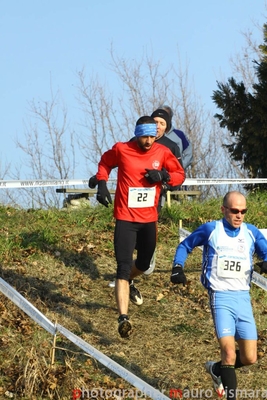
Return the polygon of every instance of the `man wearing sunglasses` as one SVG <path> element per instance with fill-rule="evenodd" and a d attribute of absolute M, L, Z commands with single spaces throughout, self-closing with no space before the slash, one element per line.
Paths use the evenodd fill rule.
<path fill-rule="evenodd" d="M 221 358 L 219 362 L 208 361 L 205 365 L 206 371 L 211 375 L 216 392 L 222 397 L 225 393 L 227 399 L 236 400 L 237 382 L 235 369 L 255 363 L 257 359 L 257 331 L 253 315 L 249 291 L 253 269 L 253 254 L 256 253 L 263 261 L 261 265 L 261 273 L 267 272 L 267 241 L 262 233 L 252 224 L 244 223 L 244 218 L 247 211 L 245 196 L 237 191 L 231 191 L 224 196 L 221 208 L 223 216 L 222 220 L 207 222 L 199 227 L 178 245 L 175 255 L 170 282 L 186 284 L 186 279 L 183 269 L 185 261 L 188 255 L 196 246 L 203 246 L 203 254 L 201 278 L 201 282 L 208 292 L 210 300 L 210 306 L 216 334 L 221 349 Z M 236 351 L 235 341 L 239 344 Z"/>

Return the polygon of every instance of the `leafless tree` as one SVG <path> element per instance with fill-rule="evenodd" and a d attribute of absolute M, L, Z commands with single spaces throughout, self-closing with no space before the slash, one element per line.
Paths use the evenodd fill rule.
<path fill-rule="evenodd" d="M 133 135 L 135 122 L 140 115 L 149 115 L 162 103 L 170 105 L 174 111 L 174 123 L 176 127 L 183 130 L 192 141 L 194 154 L 194 161 L 192 165 L 187 171 L 187 177 L 212 177 L 216 178 L 231 174 L 233 167 L 225 150 L 221 145 L 221 130 L 213 117 L 201 104 L 201 99 L 197 97 L 188 75 L 188 65 L 184 69 L 178 56 L 177 69 L 172 66 L 164 70 L 160 61 L 154 61 L 152 56 L 144 55 L 140 60 L 126 60 L 115 55 L 112 47 L 110 52 L 111 58 L 110 68 L 117 83 L 117 94 L 112 93 L 106 83 L 100 83 L 96 76 L 87 77 L 84 69 L 78 73 L 79 80 L 78 91 L 79 95 L 78 99 L 84 114 L 83 128 L 85 128 L 84 133 L 79 135 L 79 143 L 84 155 L 88 162 L 89 169 L 88 173 L 94 173 L 97 168 L 97 164 L 102 154 L 117 141 L 129 140 Z M 203 196 L 210 195 L 211 187 L 202 188 Z M 220 187 L 214 187 L 212 191 L 220 194 Z"/>
<path fill-rule="evenodd" d="M 21 164 L 26 167 L 28 179 L 31 180 L 69 179 L 73 178 L 75 167 L 75 150 L 72 129 L 68 126 L 67 111 L 63 103 L 58 92 L 55 96 L 51 90 L 51 101 L 38 101 L 32 100 L 29 104 L 29 108 L 30 116 L 29 120 L 25 125 L 24 139 L 16 138 L 16 145 L 21 150 L 24 155 L 24 159 Z M 31 207 L 49 208 L 53 206 L 58 207 L 61 200 L 55 191 L 55 187 L 35 187 L 31 189 L 21 188 L 15 192 L 11 190 L 8 193 L 9 198 L 14 203 L 31 205 Z M 12 175 L 12 179 L 21 180 L 21 169 L 18 165 Z"/>
<path fill-rule="evenodd" d="M 253 31 L 251 29 L 242 33 L 245 40 L 245 43 L 241 51 L 230 58 L 230 62 L 232 67 L 233 75 L 243 81 L 248 91 L 252 91 L 252 86 L 256 81 L 257 79 L 254 66 L 255 61 L 259 60 L 261 53 L 259 46 L 253 35 Z M 263 32 L 263 28 L 255 24 L 254 28 L 259 30 Z"/>

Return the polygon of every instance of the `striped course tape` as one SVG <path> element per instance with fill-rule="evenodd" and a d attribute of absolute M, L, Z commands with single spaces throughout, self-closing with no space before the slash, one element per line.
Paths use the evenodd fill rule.
<path fill-rule="evenodd" d="M 252 282 L 266 291 L 267 291 L 267 279 L 255 271 L 253 271 L 252 276 Z M 183 228 L 179 228 L 179 232 L 180 242 L 190 235 L 191 232 L 190 232 Z M 262 232 L 266 239 L 267 239 L 267 229 L 260 229 L 261 233 Z M 202 251 L 203 247 L 204 246 L 200 246 L 202 247 L 199 247 Z"/>
<path fill-rule="evenodd" d="M 19 188 L 39 187 L 56 186 L 65 186 L 80 185 L 84 185 L 88 186 L 88 179 L 83 180 L 81 179 L 79 180 L 56 179 L 52 180 L 12 180 L 14 181 L 6 180 L 7 181 L 0 180 L 0 189 Z"/>
<path fill-rule="evenodd" d="M 49 320 L 36 308 L 27 300 L 19 293 L 5 281 L 0 277 L 0 291 L 7 297 L 22 310 L 29 316 L 39 325 L 47 331 L 53 335 L 56 333 L 56 328 L 54 324 Z"/>
<path fill-rule="evenodd" d="M 51 180 L 0 180 L 0 189 L 18 188 L 43 187 L 63 186 L 86 185 L 88 188 L 88 179 L 76 179 L 72 180 L 64 179 L 55 179 Z M 218 179 L 209 178 L 205 179 L 200 179 L 188 178 L 184 181 L 183 185 L 189 186 L 202 185 L 214 185 L 237 184 L 254 184 L 267 183 L 267 178 L 259 179 L 224 179 L 226 178 Z"/>

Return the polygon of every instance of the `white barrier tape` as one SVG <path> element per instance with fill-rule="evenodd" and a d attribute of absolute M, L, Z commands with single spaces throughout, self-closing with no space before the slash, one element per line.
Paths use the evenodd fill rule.
<path fill-rule="evenodd" d="M 124 379 L 147 396 L 155 400 L 169 400 L 169 398 L 133 374 L 86 342 L 62 326 L 58 324 L 55 325 L 49 320 L 35 307 L 11 286 L 0 277 L 0 291 L 22 310 L 38 324 L 54 336 L 58 331 L 75 344 L 87 353 L 96 359 L 102 364 Z"/>
<path fill-rule="evenodd" d="M 266 291 L 267 291 L 267 279 L 255 271 L 253 271 L 252 278 L 252 282 Z"/>
<path fill-rule="evenodd" d="M 1 292 L 20 308 L 22 310 L 36 322 L 47 331 L 53 335 L 55 334 L 56 330 L 55 325 L 49 320 L 36 308 L 27 300 L 12 287 L 0 277 L 0 288 Z"/>
<path fill-rule="evenodd" d="M 183 185 L 211 185 L 232 184 L 250 184 L 267 183 L 267 178 L 257 179 L 259 178 L 237 179 L 224 179 L 226 178 L 218 179 L 209 178 L 205 179 L 199 179 L 189 178 L 184 181 Z"/>
<path fill-rule="evenodd" d="M 0 180 L 0 189 L 17 188 L 41 187 L 54 186 L 63 186 L 82 185 L 86 185 L 88 188 L 88 179 L 82 180 L 83 179 L 77 180 L 73 180 L 55 179 L 53 180 L 22 180 L 6 181 Z"/>
<path fill-rule="evenodd" d="M 52 180 L 0 180 L 0 189 L 17 188 L 44 187 L 63 186 L 82 185 L 86 185 L 88 188 L 88 179 L 78 179 L 74 180 L 62 179 L 54 179 Z M 267 178 L 259 179 L 224 179 L 226 178 L 218 179 L 209 178 L 207 179 L 202 179 L 186 178 L 182 186 L 184 185 L 188 186 L 203 185 L 212 185 L 235 184 L 250 184 L 267 183 Z"/>
<path fill-rule="evenodd" d="M 264 277 L 255 271 L 253 271 L 251 281 L 258 286 L 267 291 L 267 278 Z M 191 232 L 188 231 L 183 228 L 179 228 L 180 243 L 183 239 L 184 239 L 189 236 Z M 267 239 L 267 229 L 260 229 L 260 230 L 264 235 Z M 203 249 L 203 245 L 202 247 L 198 247 L 202 250 Z"/>
<path fill-rule="evenodd" d="M 169 398 L 162 393 L 157 390 L 153 387 L 145 382 L 123 367 L 90 345 L 82 339 L 71 332 L 62 326 L 57 323 L 57 330 L 61 333 L 72 342 L 101 363 L 109 369 L 116 373 L 117 375 L 121 377 L 133 386 L 138 389 L 146 396 L 150 397 L 155 400 L 169 400 Z"/>
<path fill-rule="evenodd" d="M 192 233 L 183 228 L 179 228 L 179 232 L 180 242 L 190 235 Z"/>

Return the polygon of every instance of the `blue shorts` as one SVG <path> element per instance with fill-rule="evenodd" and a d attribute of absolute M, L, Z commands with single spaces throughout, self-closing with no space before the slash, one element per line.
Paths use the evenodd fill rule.
<path fill-rule="evenodd" d="M 257 331 L 252 309 L 250 295 L 249 291 L 222 291 L 218 292 L 210 291 L 210 304 L 215 330 L 218 339 L 227 336 L 232 336 L 236 339 L 257 340 Z"/>

